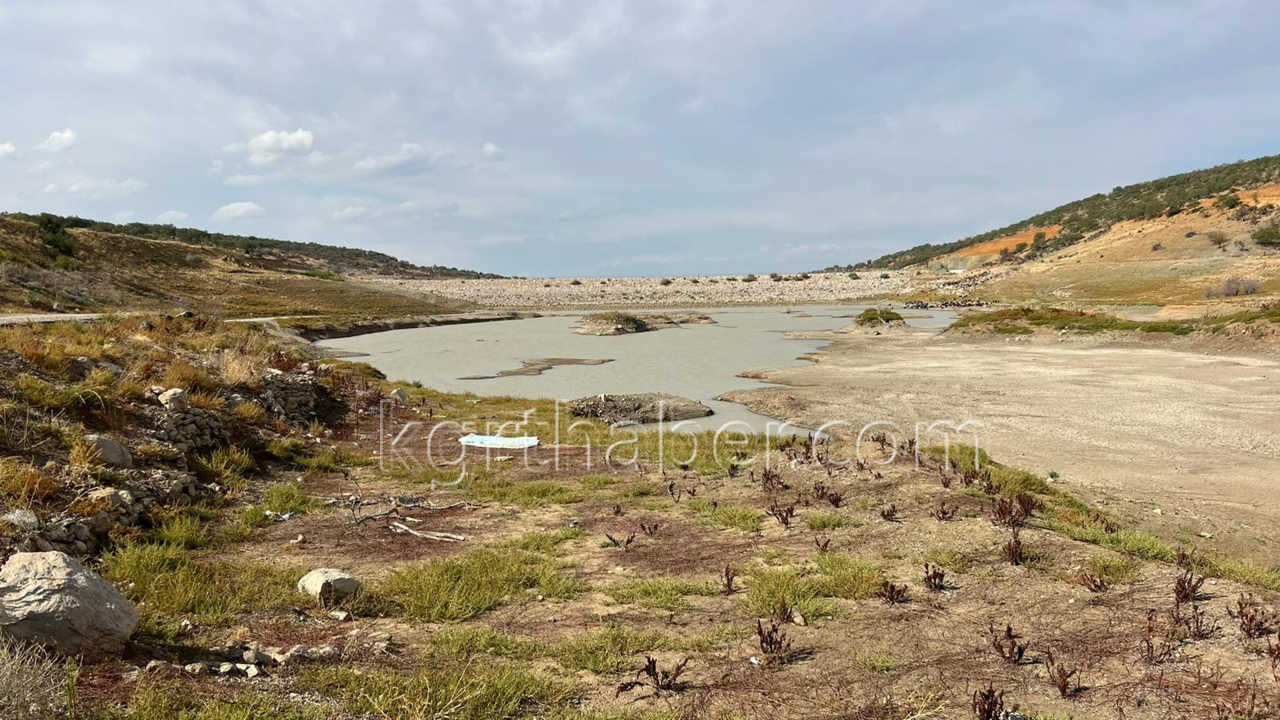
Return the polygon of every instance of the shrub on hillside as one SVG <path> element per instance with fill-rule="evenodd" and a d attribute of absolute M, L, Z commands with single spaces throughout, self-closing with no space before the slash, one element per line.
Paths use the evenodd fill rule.
<path fill-rule="evenodd" d="M 1270 224 L 1259 228 L 1252 233 L 1252 239 L 1260 245 L 1272 247 L 1280 247 L 1280 224 L 1273 220 Z"/>
<path fill-rule="evenodd" d="M 1231 277 L 1225 280 L 1221 286 L 1207 290 L 1205 294 L 1206 298 L 1223 297 L 1234 297 L 1259 293 L 1260 285 L 1257 280 L 1247 278 Z"/>

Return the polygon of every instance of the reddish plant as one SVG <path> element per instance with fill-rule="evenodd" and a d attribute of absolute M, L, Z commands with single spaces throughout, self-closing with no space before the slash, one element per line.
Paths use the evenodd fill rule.
<path fill-rule="evenodd" d="M 946 522 L 954 519 L 959 506 L 948 506 L 945 500 L 941 500 L 935 509 L 931 510 L 931 515 L 937 520 L 941 522 Z"/>
<path fill-rule="evenodd" d="M 924 567 L 924 575 L 923 580 L 927 588 L 934 591 L 941 591 L 946 589 L 946 582 L 945 571 L 940 567 L 926 563 Z"/>
<path fill-rule="evenodd" d="M 1077 676 L 1077 669 L 1068 669 L 1056 661 L 1052 651 L 1046 651 L 1045 665 L 1050 680 L 1063 698 L 1067 698 L 1080 690 L 1078 678 L 1074 686 L 1071 682 L 1072 678 Z"/>
<path fill-rule="evenodd" d="M 908 602 L 909 598 L 908 590 L 905 585 L 896 585 L 889 581 L 884 581 L 880 587 L 877 594 L 885 604 L 890 605 L 902 604 Z"/>
<path fill-rule="evenodd" d="M 975 691 L 972 700 L 972 708 L 974 716 L 977 720 L 1005 720 L 1007 713 L 1004 706 L 1004 691 L 996 691 L 990 682 L 986 689 Z"/>
<path fill-rule="evenodd" d="M 1021 636 L 1016 633 L 1011 626 L 1007 624 L 1003 632 L 996 629 L 993 622 L 989 622 L 988 634 L 990 644 L 997 654 L 1007 662 L 1013 664 L 1021 663 L 1028 647 L 1026 643 L 1019 643 Z"/>
<path fill-rule="evenodd" d="M 1235 608 L 1228 608 L 1228 613 L 1230 617 L 1237 621 L 1242 633 L 1246 638 L 1253 639 L 1265 637 L 1271 632 L 1276 621 L 1275 614 L 1267 611 L 1253 594 L 1246 595 L 1242 594 L 1237 599 Z"/>

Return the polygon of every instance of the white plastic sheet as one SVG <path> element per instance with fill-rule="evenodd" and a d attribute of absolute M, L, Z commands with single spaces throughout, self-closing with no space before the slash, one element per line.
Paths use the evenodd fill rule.
<path fill-rule="evenodd" d="M 459 441 L 462 445 L 477 447 L 503 449 L 523 449 L 538 446 L 538 438 L 533 436 L 524 436 L 510 437 L 487 435 L 481 435 L 472 433 L 462 437 Z"/>

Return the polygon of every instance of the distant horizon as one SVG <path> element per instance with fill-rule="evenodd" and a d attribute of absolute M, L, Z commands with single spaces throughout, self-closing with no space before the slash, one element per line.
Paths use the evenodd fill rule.
<path fill-rule="evenodd" d="M 1280 29 L 1280 20 L 1244 2 L 1137 3 L 1120 7 L 1005 2 L 974 9 L 939 3 L 876 5 L 822 2 L 753 6 L 709 3 L 439 3 L 296 9 L 244 1 L 192 8 L 142 1 L 126 12 L 92 3 L 56 1 L 0 7 L 0 69 L 23 110 L 0 121 L 0 206 L 125 223 L 136 221 L 373 250 L 411 262 L 530 277 L 638 277 L 790 273 L 861 262 L 919 244 L 953 242 L 1111 188 L 1278 152 L 1280 111 L 1275 63 L 1264 42 Z"/>

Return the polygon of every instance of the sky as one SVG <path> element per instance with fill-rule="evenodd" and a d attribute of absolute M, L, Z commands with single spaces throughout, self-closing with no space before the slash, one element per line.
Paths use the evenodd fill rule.
<path fill-rule="evenodd" d="M 53 212 L 120 222 L 141 221 L 380 250 L 420 264 L 442 264 L 522 276 L 666 275 L 798 271 L 856 262 L 924 242 L 949 242 L 1118 185 L 1280 151 L 1280 15 L 1252 2 L 894 2 L 524 1 L 121 3 L 0 0 L 0 210 Z"/>

